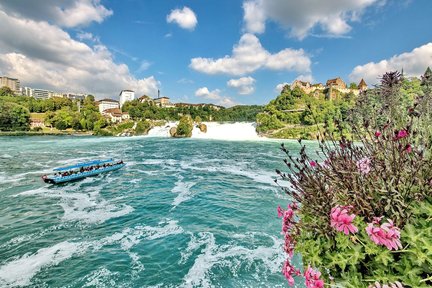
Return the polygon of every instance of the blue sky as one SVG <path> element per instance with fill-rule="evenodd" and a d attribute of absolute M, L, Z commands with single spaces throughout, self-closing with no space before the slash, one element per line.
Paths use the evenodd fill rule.
<path fill-rule="evenodd" d="M 357 82 L 362 78 L 372 85 L 384 72 L 403 68 L 407 76 L 419 76 L 432 62 L 432 31 L 429 27 L 432 1 L 426 0 L 303 0 L 193 0 L 189 1 L 141 0 L 3 0 L 0 4 L 0 38 L 0 74 L 19 78 L 23 86 L 66 92 L 92 93 L 98 98 L 116 98 L 121 89 L 134 89 L 138 96 L 146 94 L 156 98 L 158 90 L 174 102 L 213 103 L 228 106 L 239 104 L 264 104 L 278 95 L 282 85 L 300 79 L 319 83 L 339 76 L 347 82 Z"/>

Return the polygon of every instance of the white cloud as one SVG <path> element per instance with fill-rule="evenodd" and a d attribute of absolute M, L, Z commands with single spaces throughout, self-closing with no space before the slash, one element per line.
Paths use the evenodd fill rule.
<path fill-rule="evenodd" d="M 91 33 L 87 32 L 81 32 L 83 31 L 79 32 L 78 32 L 76 36 L 79 39 L 77 40 L 84 41 L 86 40 L 91 41 L 96 43 L 100 43 L 100 41 L 99 37 L 95 36 Z"/>
<path fill-rule="evenodd" d="M 243 5 L 245 26 L 246 31 L 253 33 L 263 33 L 265 30 L 265 21 L 270 20 L 278 23 L 282 26 L 290 31 L 290 35 L 299 39 L 305 38 L 314 28 L 318 27 L 326 34 L 333 36 L 344 35 L 352 29 L 348 22 L 358 21 L 365 9 L 373 5 L 382 5 L 386 0 L 325 0 L 327 1 L 317 0 L 300 1 L 294 0 L 245 0 Z"/>
<path fill-rule="evenodd" d="M 246 25 L 245 30 L 251 33 L 263 33 L 265 30 L 265 26 L 266 16 L 263 10 L 259 1 L 246 1 L 243 3 L 244 15 L 244 20 Z"/>
<path fill-rule="evenodd" d="M 284 86 L 289 85 L 291 84 L 285 82 L 283 83 L 278 84 L 275 88 L 275 90 L 277 93 L 281 93 L 281 92 L 284 87 Z"/>
<path fill-rule="evenodd" d="M 149 68 L 152 64 L 152 63 L 146 60 L 142 60 L 140 66 L 137 71 L 138 72 L 143 72 Z"/>
<path fill-rule="evenodd" d="M 178 80 L 177 83 L 184 84 L 193 84 L 194 82 L 193 80 L 185 78 L 182 78 Z"/>
<path fill-rule="evenodd" d="M 214 91 L 208 91 L 210 90 L 206 87 L 202 87 L 197 90 L 196 89 L 195 96 L 200 97 L 202 97 L 208 99 L 217 100 L 221 98 L 220 94 L 220 90 L 218 89 L 212 90 Z"/>
<path fill-rule="evenodd" d="M 300 75 L 296 77 L 296 80 L 300 80 L 301 81 L 313 83 L 314 81 L 314 79 L 312 75 L 311 74 L 307 74 L 305 75 Z"/>
<path fill-rule="evenodd" d="M 256 90 L 255 89 L 254 85 L 256 81 L 255 79 L 249 76 L 250 77 L 244 77 L 237 79 L 232 79 L 227 82 L 227 84 L 229 87 L 237 89 L 238 93 L 239 94 L 243 95 L 247 95 L 252 93 Z"/>
<path fill-rule="evenodd" d="M 100 4 L 100 0 L 43 0 L 21 1 L 13 0 L 15 1 L 3 1 L 0 4 L 0 9 L 13 16 L 20 18 L 32 19 L 38 21 L 47 21 L 56 25 L 67 27 L 72 27 L 88 25 L 92 22 L 100 23 L 107 17 L 112 15 L 113 11 L 108 9 Z"/>
<path fill-rule="evenodd" d="M 195 14 L 191 9 L 187 7 L 183 7 L 183 9 L 178 9 L 172 10 L 170 14 L 166 18 L 168 23 L 177 23 L 181 28 L 190 30 L 194 30 L 198 22 Z"/>
<path fill-rule="evenodd" d="M 239 103 L 235 102 L 235 101 L 228 97 L 225 97 L 221 99 L 220 100 L 217 104 L 218 105 L 226 107 L 231 107 L 237 105 L 239 105 Z"/>
<path fill-rule="evenodd" d="M 0 22 L 3 26 L 0 30 L 0 74 L 4 74 L 19 78 L 23 86 L 51 89 L 61 92 L 76 92 L 91 93 L 98 97 L 116 97 L 122 89 L 134 89 L 138 94 L 143 93 L 150 95 L 156 95 L 159 82 L 152 76 L 142 79 L 138 79 L 131 75 L 126 64 L 116 64 L 109 50 L 104 46 L 100 44 L 91 47 L 84 43 L 71 38 L 69 34 L 57 27 L 46 22 L 40 22 L 12 17 L 0 10 Z"/>
<path fill-rule="evenodd" d="M 350 81 L 357 83 L 362 77 L 369 85 L 379 83 L 379 78 L 386 72 L 398 70 L 399 71 L 403 70 L 405 76 L 418 76 L 422 75 L 428 66 L 432 67 L 432 42 L 414 49 L 410 52 L 403 53 L 381 61 L 379 62 L 370 62 L 366 64 L 357 66 L 355 67 L 349 76 Z"/>
<path fill-rule="evenodd" d="M 310 72 L 311 60 L 306 54 L 303 49 L 296 50 L 287 48 L 275 54 L 272 54 L 263 48 L 259 40 L 255 35 L 247 33 L 242 36 L 238 44 L 233 48 L 232 55 L 217 59 L 207 58 L 195 58 L 191 59 L 190 67 L 197 71 L 209 74 L 217 74 L 240 75 L 253 72 L 259 69 L 265 68 L 273 70 L 280 70 L 295 71 L 301 73 L 306 73 Z"/>
<path fill-rule="evenodd" d="M 195 93 L 195 96 L 203 98 L 212 100 L 215 104 L 227 107 L 230 107 L 238 104 L 233 100 L 229 97 L 225 97 L 219 94 L 222 92 L 218 89 L 217 89 L 210 91 L 207 87 L 203 87 L 198 89 L 197 89 Z"/>

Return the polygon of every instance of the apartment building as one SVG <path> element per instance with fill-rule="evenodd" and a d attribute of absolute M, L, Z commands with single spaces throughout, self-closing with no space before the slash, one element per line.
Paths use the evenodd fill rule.
<path fill-rule="evenodd" d="M 4 76 L 0 76 L 0 87 L 4 87 L 5 86 L 11 89 L 16 95 L 20 95 L 21 93 L 20 81 L 17 79 Z"/>

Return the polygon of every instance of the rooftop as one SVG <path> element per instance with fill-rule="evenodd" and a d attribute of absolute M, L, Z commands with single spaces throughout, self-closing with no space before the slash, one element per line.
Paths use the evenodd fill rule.
<path fill-rule="evenodd" d="M 105 98 L 105 99 L 98 100 L 97 102 L 110 102 L 119 103 L 119 101 L 112 99 Z"/>

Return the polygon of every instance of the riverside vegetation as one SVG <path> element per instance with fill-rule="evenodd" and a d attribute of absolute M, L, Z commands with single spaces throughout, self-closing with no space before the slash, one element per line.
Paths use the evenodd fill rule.
<path fill-rule="evenodd" d="M 202 121 L 254 121 L 257 114 L 262 111 L 262 106 L 254 105 L 246 106 L 236 106 L 229 108 L 214 109 L 208 106 L 200 107 L 186 107 L 164 108 L 159 107 L 153 103 L 141 103 L 137 100 L 126 102 L 122 110 L 129 113 L 131 120 L 120 123 L 113 123 L 101 115 L 95 103 L 94 96 L 90 95 L 83 100 L 74 100 L 55 97 L 47 99 L 37 99 L 30 97 L 14 95 L 13 91 L 4 86 L 0 90 L 0 130 L 12 134 L 38 134 L 45 133 L 49 134 L 76 133 L 85 133 L 103 136 L 122 135 L 145 135 L 152 127 L 165 125 L 167 121 L 179 121 L 187 114 L 203 132 L 206 128 Z M 190 137 L 193 125 L 190 121 L 183 120 L 179 125 L 178 137 Z M 42 120 L 47 128 L 43 129 L 39 127 L 30 128 L 31 119 L 37 117 Z M 187 129 L 184 123 L 190 126 Z"/>
<path fill-rule="evenodd" d="M 347 118 L 351 137 L 346 137 L 343 132 L 344 128 L 336 124 L 336 131 L 329 131 L 328 126 L 323 129 L 317 153 L 313 153 L 299 140 L 301 147 L 300 157 L 295 157 L 283 144 L 281 148 L 286 155 L 285 163 L 289 172 L 276 171 L 281 179 L 289 182 L 289 188 L 281 185 L 291 201 L 286 210 L 278 206 L 278 216 L 282 218 L 282 233 L 285 243 L 283 248 L 288 257 L 281 269 L 291 287 L 296 279 L 304 282 L 307 288 L 328 286 L 337 287 L 432 287 L 432 132 L 430 126 L 432 107 L 432 71 L 428 68 L 418 85 L 414 93 L 407 92 L 406 80 L 397 71 L 384 74 L 379 88 L 360 95 Z M 292 259 L 295 253 L 301 253 L 304 267 L 294 267 Z"/>
<path fill-rule="evenodd" d="M 52 133 L 52 130 L 59 133 L 86 133 L 98 135 L 145 135 L 152 127 L 165 125 L 167 121 L 178 121 L 184 116 L 188 115 L 193 119 L 201 119 L 194 124 L 199 125 L 203 121 L 238 121 L 257 122 L 257 133 L 270 138 L 291 139 L 315 139 L 319 129 L 325 126 L 328 131 L 332 133 L 336 131 L 335 118 L 340 124 L 346 136 L 350 133 L 350 128 L 347 124 L 350 110 L 354 109 L 359 112 L 349 117 L 361 117 L 362 113 L 375 113 L 371 104 L 367 107 L 362 107 L 358 97 L 352 93 L 343 93 L 337 92 L 335 97 L 331 100 L 326 97 L 326 90 L 316 93 L 306 93 L 298 87 L 291 89 L 287 84 L 277 97 L 264 106 L 254 105 L 241 105 L 217 110 L 209 106 L 193 106 L 166 108 L 162 108 L 151 102 L 141 102 L 137 99 L 125 103 L 122 108 L 122 112 L 128 112 L 132 121 L 118 124 L 109 121 L 99 113 L 94 97 L 90 95 L 84 100 L 73 100 L 56 97 L 44 100 L 21 96 L 14 96 L 12 91 L 6 87 L 0 88 L 0 131 L 30 131 L 30 118 L 40 112 L 47 128 L 39 132 Z M 412 102 L 416 96 L 422 93 L 419 78 L 403 78 L 399 93 L 405 106 Z M 368 95 L 376 93 L 376 89 L 370 89 Z M 186 133 L 179 137 L 185 136 L 191 133 Z M 40 127 L 32 130 L 42 130 Z M 78 103 L 81 108 L 78 112 Z"/>
<path fill-rule="evenodd" d="M 336 90 L 336 95 L 331 100 L 326 96 L 327 90 L 317 91 L 308 94 L 298 87 L 291 89 L 289 85 L 286 85 L 279 96 L 272 100 L 264 107 L 264 111 L 258 114 L 256 118 L 257 126 L 257 132 L 262 135 L 272 138 L 289 139 L 315 139 L 318 134 L 319 129 L 325 126 L 328 132 L 332 133 L 336 131 L 335 118 L 343 129 L 345 135 L 350 134 L 350 128 L 347 124 L 350 117 L 360 117 L 362 113 L 375 113 L 372 106 L 378 101 L 376 96 L 370 96 L 379 92 L 374 88 L 368 90 L 368 97 L 372 99 L 368 108 L 364 110 L 359 97 L 351 93 L 342 93 Z M 405 106 L 413 102 L 415 97 L 423 94 L 421 86 L 421 80 L 415 77 L 402 79 L 399 92 L 401 100 Z M 353 109 L 360 113 L 352 114 L 348 113 Z M 356 85 L 352 82 L 350 86 Z"/>

